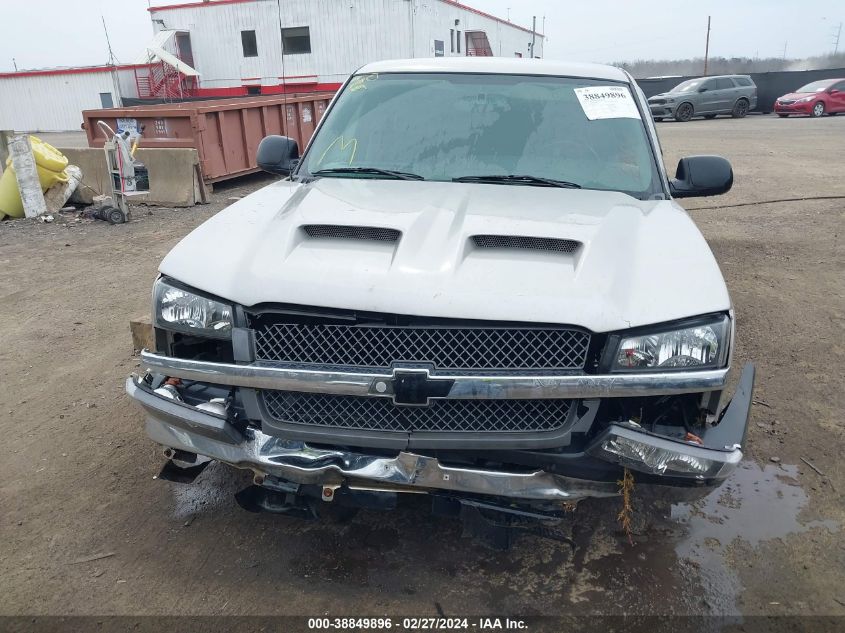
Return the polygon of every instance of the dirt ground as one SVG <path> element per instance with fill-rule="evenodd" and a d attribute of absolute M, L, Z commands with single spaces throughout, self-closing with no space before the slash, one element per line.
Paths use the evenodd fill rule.
<path fill-rule="evenodd" d="M 151 286 L 159 260 L 186 233 L 225 206 L 227 196 L 243 195 L 269 181 L 258 175 L 218 189 L 212 205 L 179 210 L 137 207 L 133 222 L 120 226 L 61 218 L 51 225 L 24 220 L 0 224 L 0 517 L 0 614 L 373 615 L 772 614 L 845 615 L 845 475 L 843 414 L 845 410 L 845 255 L 842 244 L 845 215 L 845 116 L 811 120 L 758 117 L 657 124 L 670 170 L 682 155 L 718 153 L 732 160 L 737 175 L 734 190 L 722 198 L 690 200 L 687 206 L 717 255 L 735 303 L 739 338 L 734 371 L 750 360 L 758 364 L 758 376 L 745 463 L 722 488 L 695 505 L 678 504 L 648 517 L 642 506 L 632 547 L 615 523 L 619 500 L 582 504 L 569 527 L 576 546 L 526 535 L 508 552 L 497 552 L 462 536 L 457 522 L 431 517 L 426 505 L 414 500 L 391 514 L 361 513 L 348 525 L 331 525 L 244 512 L 231 495 L 247 483 L 243 476 L 214 464 L 191 486 L 154 480 L 164 460 L 159 449 L 144 436 L 142 415 L 123 392 L 124 378 L 140 368 L 129 338 L 128 320 L 148 312 Z M 765 201 L 808 197 L 799 203 Z"/>

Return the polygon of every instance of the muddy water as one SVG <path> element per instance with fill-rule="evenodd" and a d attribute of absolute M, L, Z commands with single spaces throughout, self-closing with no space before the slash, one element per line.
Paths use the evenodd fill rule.
<path fill-rule="evenodd" d="M 726 560 L 727 548 L 739 540 L 755 548 L 762 542 L 804 532 L 813 528 L 822 527 L 834 532 L 839 529 L 835 521 L 822 521 L 800 522 L 799 514 L 809 501 L 808 496 L 798 482 L 798 467 L 793 465 L 766 465 L 762 468 L 753 462 L 744 462 L 720 488 L 696 504 L 678 504 L 671 507 L 671 519 L 686 527 L 686 534 L 674 547 L 679 558 L 693 561 L 699 565 L 701 572 L 701 581 L 714 612 L 726 614 L 738 612 L 736 599 L 742 588 L 735 570 L 729 567 Z"/>
<path fill-rule="evenodd" d="M 321 596 L 332 611 L 362 614 L 362 605 L 379 604 L 381 610 L 434 615 L 500 614 L 545 615 L 621 614 L 636 615 L 707 614 L 738 615 L 737 597 L 743 590 L 728 550 L 739 542 L 751 547 L 814 528 L 839 529 L 833 522 L 802 522 L 801 513 L 809 498 L 796 479 L 798 468 L 785 465 L 760 466 L 746 461 L 719 490 L 692 504 L 653 503 L 636 496 L 634 545 L 630 546 L 616 521 L 619 499 L 585 501 L 560 528 L 570 543 L 522 534 L 508 552 L 493 550 L 477 540 L 463 538 L 457 521 L 433 516 L 424 497 L 410 496 L 393 513 L 362 512 L 349 523 L 337 525 L 270 515 L 253 515 L 236 508 L 233 494 L 250 480 L 219 464 L 211 464 L 193 485 L 161 483 L 173 492 L 172 518 L 190 523 L 195 545 L 201 548 L 207 539 L 219 544 L 215 556 L 218 572 L 246 590 L 242 561 L 249 559 L 250 580 L 259 578 L 290 590 Z M 235 548 L 228 549 L 220 533 L 235 534 Z"/>

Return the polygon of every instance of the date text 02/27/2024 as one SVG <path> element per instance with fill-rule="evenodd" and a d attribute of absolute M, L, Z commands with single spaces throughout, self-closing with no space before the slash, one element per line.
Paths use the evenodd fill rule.
<path fill-rule="evenodd" d="M 517 619 L 489 617 L 476 618 L 410 617 L 397 620 L 388 617 L 370 618 L 327 618 L 308 618 L 308 629 L 315 631 L 360 630 L 384 631 L 388 630 L 413 631 L 466 631 L 527 630 L 528 626 L 525 621 Z"/>

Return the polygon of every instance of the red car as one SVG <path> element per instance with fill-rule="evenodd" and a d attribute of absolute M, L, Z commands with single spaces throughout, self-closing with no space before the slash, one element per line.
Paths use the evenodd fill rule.
<path fill-rule="evenodd" d="M 800 88 L 796 91 L 778 98 L 775 103 L 775 112 L 781 117 L 786 117 L 791 114 L 802 114 L 819 117 L 825 114 L 833 115 L 845 111 L 845 79 L 828 79 L 812 82 Z"/>

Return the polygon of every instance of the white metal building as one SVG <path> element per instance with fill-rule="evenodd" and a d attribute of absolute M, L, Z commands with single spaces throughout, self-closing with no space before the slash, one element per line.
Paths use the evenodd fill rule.
<path fill-rule="evenodd" d="M 152 7 L 150 13 L 156 31 L 173 30 L 183 34 L 178 55 L 199 72 L 199 95 L 273 94 L 290 88 L 334 89 L 359 66 L 382 59 L 477 55 L 498 56 L 532 56 L 543 57 L 543 35 L 453 0 L 280 0 L 213 0 L 208 2 Z"/>
<path fill-rule="evenodd" d="M 123 98 L 165 98 L 234 96 L 337 89 L 350 73 L 366 63 L 387 59 L 456 56 L 543 57 L 543 35 L 454 0 L 209 0 L 149 8 L 154 37 L 133 65 L 49 69 L 0 73 L 0 128 L 21 131 L 63 131 L 80 129 L 82 110 L 121 105 Z"/>
<path fill-rule="evenodd" d="M 121 95 L 135 96 L 135 66 L 98 66 L 77 68 L 62 68 L 6 73 L 0 73 L 0 129 L 24 131 L 56 131 L 79 130 L 82 122 L 81 111 L 87 109 L 120 106 Z"/>

